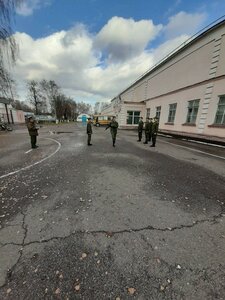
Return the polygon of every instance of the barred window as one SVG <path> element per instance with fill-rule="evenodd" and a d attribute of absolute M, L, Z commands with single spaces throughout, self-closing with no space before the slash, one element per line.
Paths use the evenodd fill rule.
<path fill-rule="evenodd" d="M 170 104 L 169 107 L 168 123 L 174 123 L 176 113 L 177 103 L 172 103 L 174 104 Z"/>
<path fill-rule="evenodd" d="M 150 109 L 149 107 L 146 111 L 146 118 L 150 118 Z"/>
<path fill-rule="evenodd" d="M 159 107 L 156 107 L 156 116 L 158 119 L 159 120 L 160 120 L 161 110 L 161 106 L 157 106 Z"/>
<path fill-rule="evenodd" d="M 215 118 L 215 122 L 213 123 L 218 124 L 225 125 L 225 95 L 223 95 L 219 97 L 218 107 L 217 110 Z"/>
<path fill-rule="evenodd" d="M 140 111 L 127 111 L 127 124 L 138 124 L 140 117 Z"/>
<path fill-rule="evenodd" d="M 195 124 L 198 112 L 199 106 L 199 102 L 200 100 L 198 99 L 196 100 L 194 100 L 188 101 L 188 110 L 186 123 Z"/>

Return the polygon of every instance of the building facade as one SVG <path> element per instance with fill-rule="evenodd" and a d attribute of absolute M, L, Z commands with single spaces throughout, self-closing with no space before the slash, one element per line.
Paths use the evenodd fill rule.
<path fill-rule="evenodd" d="M 10 100 L 9 100 L 5 98 L 0 98 L 0 121 L 4 123 L 13 124 L 21 124 L 25 123 L 25 118 L 24 113 L 22 110 L 18 110 L 14 109 L 10 103 Z"/>
<path fill-rule="evenodd" d="M 136 128 L 140 116 L 147 117 L 158 117 L 160 131 L 164 133 L 194 137 L 213 138 L 225 139 L 225 20 L 205 31 L 162 61 L 145 74 L 133 84 L 113 99 L 103 112 L 116 115 L 121 128 Z"/>

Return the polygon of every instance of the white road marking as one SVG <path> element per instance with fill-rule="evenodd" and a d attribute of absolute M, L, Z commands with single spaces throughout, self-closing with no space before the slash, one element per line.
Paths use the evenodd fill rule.
<path fill-rule="evenodd" d="M 26 154 L 32 151 L 34 149 L 31 149 L 25 152 Z"/>
<path fill-rule="evenodd" d="M 48 156 L 30 165 L 17 170 L 4 175 L 0 176 L 0 179 L 16 174 L 20 172 L 28 169 L 41 163 L 46 160 L 50 158 L 54 155 L 59 151 L 61 147 L 61 143 L 54 139 L 50 138 L 43 138 L 46 139 L 56 142 L 58 145 L 57 149 L 51 154 Z"/>
<path fill-rule="evenodd" d="M 212 154 L 199 150 L 195 149 L 180 145 L 174 144 L 164 141 L 160 140 L 160 142 L 161 142 L 171 145 L 182 148 L 190 150 L 194 152 L 195 152 L 208 155 L 209 156 L 210 156 L 224 160 L 225 160 L 225 157 L 223 157 L 216 155 Z"/>
<path fill-rule="evenodd" d="M 193 140 L 189 139 L 188 141 L 195 143 L 197 143 L 207 145 L 214 147 L 223 148 L 225 148 L 225 146 L 216 144 L 209 143 L 200 141 Z M 186 141 L 188 140 L 186 139 L 181 139 Z"/>

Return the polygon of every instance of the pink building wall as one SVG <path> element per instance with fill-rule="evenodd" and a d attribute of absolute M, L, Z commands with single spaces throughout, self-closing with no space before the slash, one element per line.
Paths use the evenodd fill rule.
<path fill-rule="evenodd" d="M 225 138 L 225 125 L 218 126 L 214 123 L 218 105 L 219 96 L 225 95 L 225 20 L 219 25 L 215 26 L 198 37 L 140 79 L 134 84 L 120 94 L 121 102 L 121 109 L 118 117 L 121 122 L 121 125 L 126 127 L 126 118 L 127 110 L 139 110 L 142 114 L 146 115 L 146 110 L 150 108 L 150 116 L 154 118 L 156 111 L 156 107 L 161 105 L 160 130 L 175 132 L 185 134 L 212 136 L 221 138 Z M 199 99 L 199 106 L 197 118 L 195 124 L 187 125 L 186 121 L 188 109 L 188 101 Z M 177 103 L 177 108 L 174 124 L 168 125 L 169 104 Z M 113 110 L 113 99 L 111 109 Z M 144 107 L 142 103 L 147 103 Z"/>

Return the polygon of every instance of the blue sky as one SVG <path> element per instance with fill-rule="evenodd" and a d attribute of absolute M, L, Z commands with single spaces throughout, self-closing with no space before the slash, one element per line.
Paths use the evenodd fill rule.
<path fill-rule="evenodd" d="M 146 0 L 25 0 L 22 6 L 18 8 L 15 18 L 15 35 L 20 47 L 20 55 L 14 71 L 15 78 L 18 83 L 18 89 L 20 100 L 26 100 L 25 81 L 33 79 L 40 80 L 44 78 L 55 80 L 65 93 L 78 101 L 86 101 L 93 104 L 97 101 L 109 101 L 153 65 L 161 58 L 199 30 L 225 14 L 225 0 L 160 0 L 156 1 Z"/>

